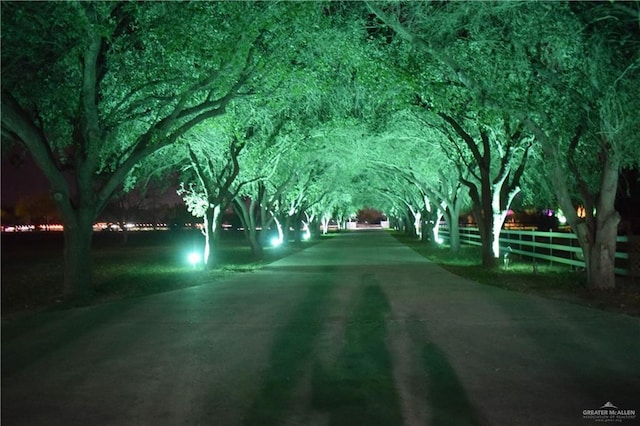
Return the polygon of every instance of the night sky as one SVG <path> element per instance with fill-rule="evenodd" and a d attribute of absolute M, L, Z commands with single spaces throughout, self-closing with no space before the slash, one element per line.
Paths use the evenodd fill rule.
<path fill-rule="evenodd" d="M 24 196 L 32 196 L 44 193 L 48 193 L 50 186 L 47 179 L 33 160 L 30 155 L 20 156 L 15 152 L 9 154 L 2 159 L 1 168 L 1 198 L 0 203 L 3 209 L 12 209 L 20 198 Z M 181 198 L 176 194 L 175 189 L 171 188 L 165 194 L 162 198 L 162 202 L 171 205 L 182 202 Z"/>
<path fill-rule="evenodd" d="M 20 197 L 45 193 L 49 191 L 49 183 L 31 157 L 27 155 L 18 160 L 16 154 L 12 153 L 3 158 L 1 169 L 1 205 L 3 209 L 12 209 Z M 640 186 L 639 178 L 640 173 L 636 170 L 626 170 L 620 183 L 620 190 L 616 207 L 624 219 L 630 219 L 634 221 L 640 220 Z M 181 203 L 181 199 L 176 195 L 174 190 L 169 190 L 165 196 L 163 201 L 169 204 Z"/>
<path fill-rule="evenodd" d="M 40 193 L 47 192 L 49 188 L 49 183 L 29 154 L 21 158 L 14 151 L 2 159 L 1 168 L 1 204 L 3 209 L 14 206 L 16 202 L 21 196 L 30 195 L 36 195 Z"/>

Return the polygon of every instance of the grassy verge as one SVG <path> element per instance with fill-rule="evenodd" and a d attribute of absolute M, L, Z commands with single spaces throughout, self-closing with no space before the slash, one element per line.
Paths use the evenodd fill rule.
<path fill-rule="evenodd" d="M 463 246 L 458 253 L 452 253 L 447 246 L 442 246 L 427 244 L 396 233 L 394 237 L 423 256 L 455 274 L 484 284 L 554 299 L 558 299 L 610 311 L 623 313 L 640 317 L 640 280 L 620 276 L 616 277 L 616 288 L 611 290 L 603 290 L 587 289 L 584 271 L 572 269 L 564 266 L 539 263 L 534 266 L 532 262 L 513 255 L 508 266 L 501 264 L 493 268 L 485 268 L 481 266 L 481 255 L 479 247 Z"/>
<path fill-rule="evenodd" d="M 123 243 L 121 234 L 95 235 L 93 254 L 95 296 L 85 303 L 92 304 L 159 293 L 214 282 L 238 273 L 248 273 L 274 261 L 301 250 L 314 243 L 308 242 L 275 248 L 266 247 L 261 258 L 257 260 L 241 235 L 226 236 L 212 254 L 216 267 L 212 270 L 205 271 L 200 268 L 195 268 L 186 260 L 189 251 L 201 249 L 203 237 L 197 232 L 160 232 L 131 233 L 126 244 Z M 62 299 L 63 268 L 62 263 L 62 235 L 41 234 L 37 235 L 24 235 L 2 236 L 2 318 L 7 319 L 25 313 L 69 306 Z"/>

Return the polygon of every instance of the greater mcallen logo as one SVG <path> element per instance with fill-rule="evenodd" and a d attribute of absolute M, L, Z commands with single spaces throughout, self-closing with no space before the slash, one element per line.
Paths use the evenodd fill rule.
<path fill-rule="evenodd" d="M 636 418 L 636 409 L 621 409 L 610 402 L 606 402 L 603 406 L 598 409 L 589 409 L 583 410 L 583 418 L 593 420 L 597 422 L 621 422 L 625 420 L 632 420 Z"/>

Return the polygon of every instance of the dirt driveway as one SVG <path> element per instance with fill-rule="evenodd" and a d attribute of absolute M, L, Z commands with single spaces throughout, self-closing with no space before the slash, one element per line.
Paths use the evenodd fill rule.
<path fill-rule="evenodd" d="M 143 298 L 73 310 L 43 314 L 2 326 L 2 425 L 414 425 L 559 425 L 598 424 L 588 410 L 597 410 L 608 402 L 623 410 L 634 410 L 640 416 L 640 319 L 521 294 L 465 281 L 430 263 L 382 231 L 365 231 L 340 235 L 257 271 L 215 283 Z M 638 424 L 640 418 L 620 412 L 622 425 Z"/>

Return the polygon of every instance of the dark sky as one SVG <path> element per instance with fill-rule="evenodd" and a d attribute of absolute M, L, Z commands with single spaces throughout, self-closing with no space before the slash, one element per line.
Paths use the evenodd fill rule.
<path fill-rule="evenodd" d="M 19 151 L 14 151 L 3 159 L 1 165 L 1 205 L 3 209 L 12 208 L 20 197 L 45 193 L 49 192 L 49 183 L 33 160 L 29 155 L 20 156 L 15 153 Z M 640 174 L 637 170 L 623 172 L 623 176 L 616 206 L 624 218 L 636 220 L 640 219 L 640 182 L 639 184 Z M 182 201 L 175 193 L 175 189 L 169 189 L 163 198 L 163 202 L 170 204 L 181 203 Z"/>
<path fill-rule="evenodd" d="M 49 193 L 50 187 L 47 179 L 33 160 L 30 155 L 21 156 L 17 154 L 17 150 L 2 159 L 1 168 L 1 205 L 3 209 L 11 209 L 21 197 Z M 174 188 L 169 188 L 162 198 L 162 202 L 171 205 L 182 202 L 181 198 L 177 195 Z"/>
<path fill-rule="evenodd" d="M 27 155 L 23 158 L 14 152 L 2 159 L 1 168 L 1 204 L 3 208 L 8 207 L 13 207 L 19 198 L 26 195 L 34 195 L 49 192 L 49 186 L 48 181 L 30 156 Z"/>

